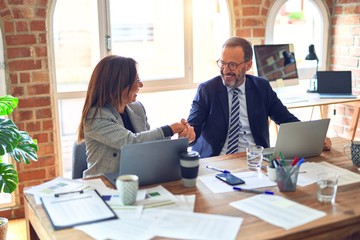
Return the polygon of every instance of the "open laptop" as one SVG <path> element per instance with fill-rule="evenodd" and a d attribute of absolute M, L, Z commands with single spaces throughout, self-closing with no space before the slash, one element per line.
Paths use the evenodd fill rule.
<path fill-rule="evenodd" d="M 182 152 L 187 151 L 188 143 L 188 138 L 181 138 L 177 139 L 168 139 L 132 144 L 126 145 L 121 148 L 121 157 L 119 167 L 119 171 L 111 173 L 103 174 L 115 187 L 116 180 L 119 175 L 130 174 L 136 174 L 139 178 L 139 186 L 149 185 L 181 179 L 181 175 L 179 158 L 179 154 Z"/>
<path fill-rule="evenodd" d="M 352 94 L 352 78 L 351 71 L 317 71 L 317 91 L 321 98 L 356 98 L 357 96 Z"/>
<path fill-rule="evenodd" d="M 277 156 L 281 151 L 286 159 L 292 159 L 295 157 L 308 157 L 319 156 L 323 150 L 323 146 L 326 135 L 330 121 L 330 119 L 326 118 L 328 119 L 323 119 L 311 121 L 297 122 L 285 123 L 280 125 L 276 143 L 274 148 L 268 148 L 264 150 L 264 155 L 273 153 L 273 156 Z"/>

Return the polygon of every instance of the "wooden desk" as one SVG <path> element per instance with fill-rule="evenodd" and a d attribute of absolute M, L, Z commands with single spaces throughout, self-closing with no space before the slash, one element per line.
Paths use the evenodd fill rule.
<path fill-rule="evenodd" d="M 274 88 L 274 90 L 277 94 L 279 98 L 283 103 L 286 106 L 290 109 L 302 108 L 309 107 L 321 107 L 329 105 L 338 104 L 343 104 L 356 102 L 360 102 L 360 95 L 356 98 L 346 99 L 321 99 L 319 93 L 307 93 L 308 85 L 308 81 L 300 80 L 298 85 L 289 86 Z"/>
<path fill-rule="evenodd" d="M 308 81 L 304 80 L 300 80 L 298 85 L 274 88 L 274 90 L 277 94 L 279 98 L 288 109 L 310 108 L 319 107 L 320 111 L 321 118 L 328 118 L 328 105 L 342 104 L 353 107 L 354 110 L 351 119 L 349 132 L 348 139 L 353 140 L 355 136 L 360 115 L 360 95 L 356 98 L 350 99 L 321 99 L 319 94 L 315 93 L 307 93 L 306 91 L 308 88 Z M 278 131 L 278 127 L 275 123 L 276 131 Z"/>
<path fill-rule="evenodd" d="M 250 193 L 231 192 L 218 194 L 213 193 L 199 180 L 196 188 L 183 188 L 181 181 L 176 181 L 161 184 L 174 194 L 196 194 L 195 212 L 218 214 L 245 218 L 236 239 L 353 239 L 360 239 L 360 183 L 353 184 L 339 187 L 336 200 L 336 204 L 321 204 L 316 199 L 316 185 L 314 184 L 304 187 L 297 187 L 296 192 L 280 193 L 276 187 L 271 188 L 276 194 L 316 209 L 326 212 L 326 216 L 315 221 L 287 231 L 273 225 L 267 223 L 251 215 L 245 213 L 230 206 L 228 203 L 249 197 L 254 195 Z M 47 239 L 92 239 L 84 233 L 73 229 L 69 229 L 54 231 L 44 210 L 41 206 L 35 205 L 33 197 L 25 193 L 25 211 L 28 239 Z M 326 161 L 341 167 L 360 174 L 356 166 L 353 166 L 351 161 L 343 153 L 343 146 L 350 141 L 340 138 L 332 138 L 333 146 L 331 151 L 322 153 L 321 156 L 307 159 L 306 160 L 315 162 Z M 214 166 L 232 170 L 233 172 L 242 171 L 248 171 L 246 167 L 246 162 L 243 154 L 235 154 L 233 155 L 201 159 L 199 175 L 214 174 L 214 172 L 205 168 L 206 163 Z"/>

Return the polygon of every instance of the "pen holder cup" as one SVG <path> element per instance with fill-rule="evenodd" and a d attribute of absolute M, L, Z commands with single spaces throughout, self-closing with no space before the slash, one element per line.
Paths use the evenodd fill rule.
<path fill-rule="evenodd" d="M 277 177 L 276 181 L 280 192 L 291 192 L 296 191 L 297 179 L 298 177 L 299 167 L 295 166 L 286 166 L 284 167 L 280 167 L 276 168 L 276 173 Z"/>

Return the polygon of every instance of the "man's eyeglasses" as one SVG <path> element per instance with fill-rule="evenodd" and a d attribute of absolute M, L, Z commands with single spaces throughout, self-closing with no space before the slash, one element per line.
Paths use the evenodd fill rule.
<path fill-rule="evenodd" d="M 217 64 L 220 69 L 224 69 L 226 65 L 231 71 L 232 71 L 236 70 L 238 66 L 248 61 L 244 61 L 240 63 L 231 62 L 225 63 L 227 62 L 220 60 L 222 59 L 218 59 L 217 62 Z"/>

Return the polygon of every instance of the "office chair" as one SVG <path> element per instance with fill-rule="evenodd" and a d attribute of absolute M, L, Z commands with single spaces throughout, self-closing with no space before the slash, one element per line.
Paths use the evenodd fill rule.
<path fill-rule="evenodd" d="M 76 140 L 73 145 L 72 158 L 72 179 L 82 178 L 83 176 L 83 171 L 87 169 L 87 163 L 86 146 L 84 141 L 79 144 L 78 144 Z"/>

